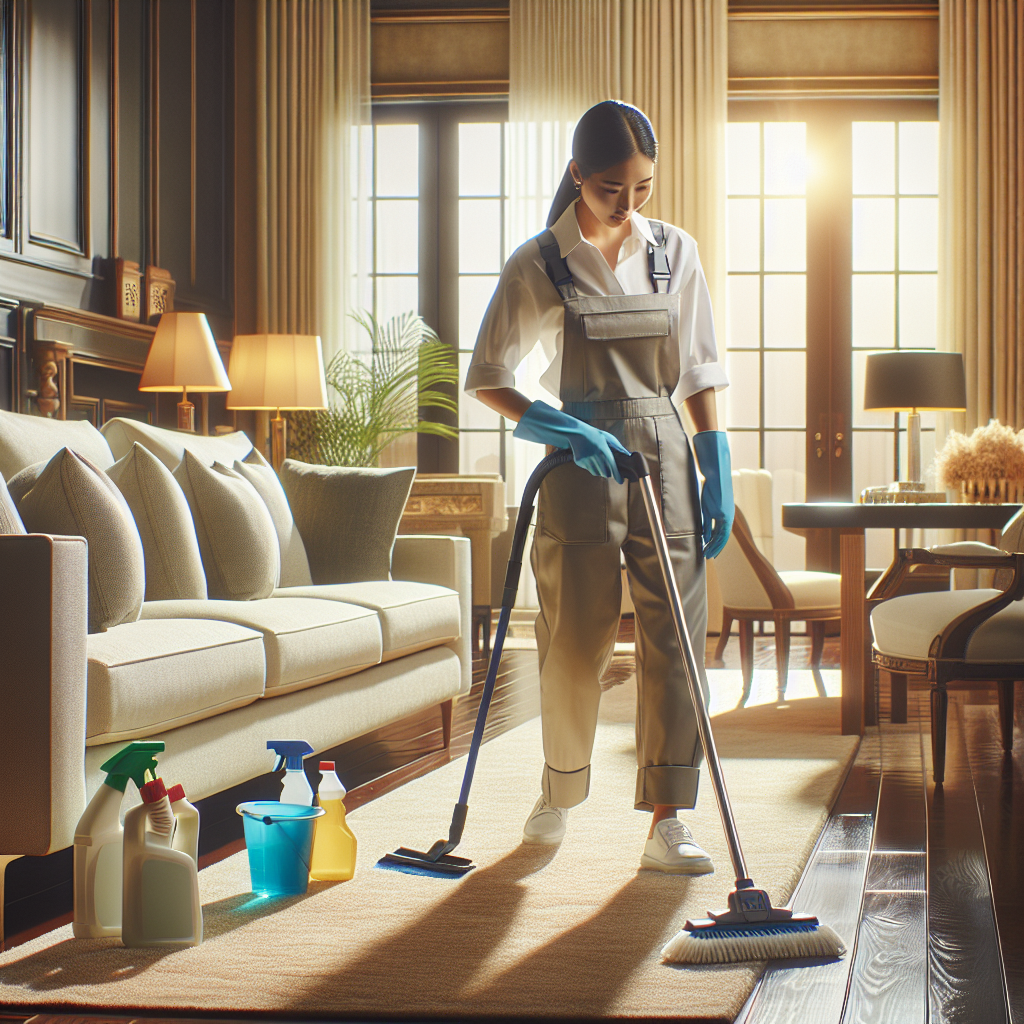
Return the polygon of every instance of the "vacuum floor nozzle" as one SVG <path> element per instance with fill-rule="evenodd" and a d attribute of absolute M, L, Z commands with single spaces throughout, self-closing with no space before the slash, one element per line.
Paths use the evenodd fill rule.
<path fill-rule="evenodd" d="M 427 853 L 404 847 L 400 847 L 393 852 L 385 854 L 378 862 L 378 866 L 413 869 L 418 873 L 443 874 L 458 876 L 464 875 L 475 867 L 471 859 L 449 855 L 443 855 L 435 860 Z"/>

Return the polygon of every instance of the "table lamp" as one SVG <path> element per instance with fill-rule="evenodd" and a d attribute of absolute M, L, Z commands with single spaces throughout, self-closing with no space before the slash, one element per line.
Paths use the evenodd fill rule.
<path fill-rule="evenodd" d="M 281 415 L 282 410 L 324 409 L 328 407 L 321 341 L 318 336 L 286 334 L 253 334 L 236 336 L 233 341 L 228 373 L 232 386 L 228 409 L 275 410 L 275 416 L 271 421 L 271 459 L 274 469 L 278 470 L 286 455 L 286 422 Z"/>
<path fill-rule="evenodd" d="M 920 411 L 950 411 L 966 409 L 966 391 L 963 358 L 960 353 L 908 349 L 870 353 L 866 360 L 864 410 L 908 411 L 908 477 L 911 482 L 922 481 L 920 433 Z"/>
<path fill-rule="evenodd" d="M 188 401 L 188 392 L 222 392 L 231 390 L 231 385 L 206 318 L 201 312 L 163 312 L 153 337 L 138 389 L 144 392 L 182 392 L 182 401 L 178 403 L 178 430 L 195 432 L 194 405 Z"/>

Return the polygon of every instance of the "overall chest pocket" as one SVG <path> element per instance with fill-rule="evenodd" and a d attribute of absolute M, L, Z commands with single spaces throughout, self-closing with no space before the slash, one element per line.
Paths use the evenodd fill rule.
<path fill-rule="evenodd" d="M 648 310 L 617 311 L 586 313 L 582 314 L 583 335 L 589 340 L 604 341 L 668 337 L 670 333 L 670 313 L 664 309 Z"/>

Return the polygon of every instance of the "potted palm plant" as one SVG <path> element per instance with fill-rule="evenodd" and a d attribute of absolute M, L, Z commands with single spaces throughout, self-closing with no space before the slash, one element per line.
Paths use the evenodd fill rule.
<path fill-rule="evenodd" d="M 368 334 L 369 350 L 367 358 L 343 351 L 332 357 L 324 372 L 329 391 L 329 406 L 323 411 L 292 413 L 290 451 L 294 458 L 310 463 L 357 467 L 377 467 L 382 452 L 395 439 L 411 432 L 454 438 L 458 433 L 452 425 L 420 418 L 424 408 L 457 414 L 455 394 L 458 372 L 453 350 L 414 312 L 406 312 L 381 323 L 369 313 L 352 315 Z"/>

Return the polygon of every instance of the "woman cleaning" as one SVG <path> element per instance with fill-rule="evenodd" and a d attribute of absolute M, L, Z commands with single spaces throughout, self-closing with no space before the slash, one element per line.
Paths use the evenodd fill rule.
<path fill-rule="evenodd" d="M 724 548 L 734 516 L 729 452 L 725 433 L 718 430 L 714 391 L 729 385 L 717 356 L 710 298 L 694 240 L 678 227 L 647 220 L 638 212 L 651 195 L 658 147 L 650 121 L 639 109 L 611 99 L 589 108 L 575 128 L 571 158 L 551 207 L 547 230 L 520 246 L 507 261 L 482 323 L 464 390 L 517 424 L 514 436 L 558 448 L 571 448 L 574 461 L 552 471 L 542 483 L 531 559 L 541 608 L 537 620 L 544 759 L 540 796 L 524 827 L 524 842 L 554 845 L 564 837 L 568 809 L 587 799 L 602 675 L 613 652 L 621 606 L 620 552 L 624 559 L 635 612 L 638 698 L 636 734 L 638 766 L 635 807 L 653 814 L 640 867 L 678 874 L 707 874 L 714 866 L 676 812 L 695 807 L 701 751 L 697 727 L 641 494 L 634 484 L 623 483 L 612 452 L 641 451 L 646 457 L 660 501 L 678 586 L 695 652 L 705 650 L 707 614 L 704 560 Z M 560 409 L 515 390 L 514 371 L 539 339 L 550 362 L 540 382 L 561 401 Z M 692 442 L 704 483 L 702 491 L 678 407 L 684 402 L 696 429 Z M 701 667 L 701 686 L 707 700 L 707 682 Z"/>

